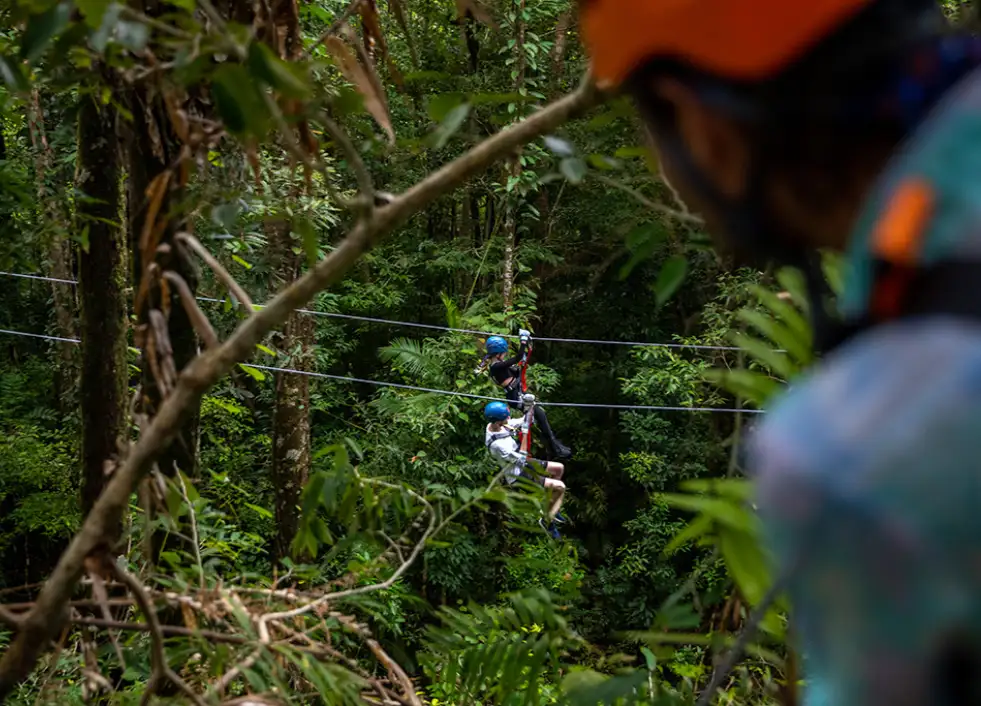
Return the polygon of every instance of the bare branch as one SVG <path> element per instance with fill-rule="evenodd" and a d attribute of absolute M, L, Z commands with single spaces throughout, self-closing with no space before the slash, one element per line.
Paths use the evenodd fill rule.
<path fill-rule="evenodd" d="M 361 156 L 345 131 L 323 111 L 318 118 L 323 125 L 325 130 L 330 136 L 347 159 L 356 177 L 360 193 L 367 201 L 369 207 L 374 205 L 374 197 L 375 191 L 371 176 Z"/>
<path fill-rule="evenodd" d="M 270 622 L 293 618 L 307 613 L 330 602 L 354 596 L 386 589 L 394 585 L 414 563 L 437 527 L 436 516 L 431 504 L 422 496 L 410 488 L 398 486 L 375 479 L 368 479 L 374 484 L 401 490 L 414 497 L 422 503 L 429 517 L 428 527 L 407 557 L 386 580 L 372 584 L 326 594 L 306 604 L 290 610 L 266 614 L 259 618 L 257 625 L 260 640 L 267 644 L 270 640 L 268 626 Z"/>
<path fill-rule="evenodd" d="M 159 625 L 160 633 L 168 636 L 191 637 L 203 639 L 208 641 L 239 645 L 250 644 L 250 640 L 241 636 L 203 630 L 195 630 L 185 627 L 166 625 Z M 85 625 L 107 629 L 113 629 L 130 632 L 151 632 L 151 626 L 147 623 L 137 623 L 85 617 L 72 617 L 71 623 L 79 625 Z"/>
<path fill-rule="evenodd" d="M 109 604 L 109 598 L 106 589 L 105 583 L 100 572 L 101 564 L 95 557 L 88 557 L 86 563 L 90 565 L 88 570 L 92 585 L 92 592 L 95 599 L 98 604 L 104 619 L 111 620 L 112 616 Z M 126 661 L 120 646 L 113 631 L 108 630 L 109 636 L 122 669 L 126 670 Z"/>
<path fill-rule="evenodd" d="M 140 479 L 149 472 L 159 453 L 175 438 L 181 425 L 208 389 L 240 362 L 254 354 L 255 346 L 274 328 L 282 324 L 295 308 L 303 307 L 318 292 L 340 280 L 365 251 L 419 211 L 525 143 L 551 131 L 598 103 L 599 96 L 590 80 L 585 80 L 577 91 L 491 137 L 433 173 L 358 224 L 330 255 L 275 297 L 268 305 L 242 322 L 235 331 L 219 348 L 205 351 L 182 371 L 176 390 L 164 400 L 153 420 L 146 426 L 140 438 L 117 469 L 40 592 L 35 608 L 25 616 L 17 637 L 0 660 L 0 700 L 7 695 L 32 669 L 65 618 L 64 608 L 83 572 L 85 558 L 104 542 L 104 537 L 120 522 L 130 496 Z"/>
<path fill-rule="evenodd" d="M 360 636 L 379 662 L 384 666 L 394 681 L 398 681 L 402 687 L 403 691 L 411 706 L 422 706 L 422 702 L 416 694 L 413 683 L 400 665 L 388 655 L 378 642 L 374 640 L 367 628 L 357 623 L 354 619 L 347 616 L 337 616 L 342 626 Z"/>
<path fill-rule="evenodd" d="M 22 621 L 22 617 L 15 614 L 5 606 L 0 606 L 0 623 L 15 630 L 19 629 Z"/>
<path fill-rule="evenodd" d="M 163 679 L 169 680 L 177 687 L 197 706 L 208 706 L 203 700 L 169 665 L 164 645 L 164 636 L 155 609 L 147 592 L 139 580 L 113 561 L 105 561 L 120 582 L 126 585 L 134 597 L 146 618 L 152 643 L 151 661 L 153 673 L 145 689 L 141 703 L 147 705 Z"/>
<path fill-rule="evenodd" d="M 341 28 L 359 9 L 364 0 L 353 0 L 344 11 L 328 28 L 318 39 L 318 40 L 305 51 L 304 58 L 309 58 L 318 46 L 322 44 L 330 37 L 337 33 Z"/>
<path fill-rule="evenodd" d="M 264 650 L 264 646 L 259 646 L 243 660 L 224 673 L 208 690 L 208 695 L 213 694 L 221 695 L 245 670 L 250 669 L 258 660 L 262 655 Z"/>
<path fill-rule="evenodd" d="M 192 39 L 193 35 L 178 28 L 150 17 L 126 5 L 120 5 L 120 12 L 128 17 L 159 31 L 181 39 Z"/>
<path fill-rule="evenodd" d="M 183 474 L 178 472 L 178 479 L 180 486 L 183 500 L 187 504 L 191 529 L 191 540 L 194 550 L 195 559 L 199 573 L 199 586 L 203 589 L 205 585 L 204 572 L 195 511 L 192 503 L 189 498 Z"/>
<path fill-rule="evenodd" d="M 177 240 L 193 250 L 208 266 L 247 311 L 251 315 L 254 311 L 254 307 L 250 297 L 237 282 L 208 250 L 191 234 L 184 232 L 176 234 Z"/>
<path fill-rule="evenodd" d="M 163 273 L 163 277 L 176 287 L 182 304 L 188 317 L 198 334 L 205 343 L 207 348 L 213 348 L 219 346 L 219 340 L 209 320 L 201 310 L 184 278 L 175 272 L 169 270 Z"/>
<path fill-rule="evenodd" d="M 607 185 L 620 190 L 631 196 L 647 208 L 676 220 L 696 225 L 701 225 L 705 222 L 699 217 L 688 212 L 686 208 L 682 211 L 653 201 L 639 191 L 616 180 L 601 174 L 594 174 L 593 178 Z M 670 185 L 668 185 L 680 205 L 684 203 L 677 199 L 677 194 Z"/>

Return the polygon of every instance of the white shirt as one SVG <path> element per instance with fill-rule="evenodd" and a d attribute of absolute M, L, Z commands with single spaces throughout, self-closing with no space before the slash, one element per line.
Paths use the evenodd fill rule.
<path fill-rule="evenodd" d="M 498 432 L 491 431 L 491 424 L 487 425 L 485 432 L 485 445 L 491 455 L 503 469 L 513 476 L 519 476 L 526 456 L 520 454 L 518 442 L 514 435 L 523 422 L 523 418 L 512 419 Z"/>

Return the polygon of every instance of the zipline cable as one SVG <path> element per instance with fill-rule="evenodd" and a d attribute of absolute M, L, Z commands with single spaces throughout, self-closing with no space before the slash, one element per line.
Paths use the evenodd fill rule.
<path fill-rule="evenodd" d="M 240 363 L 255 369 L 287 373 L 340 381 L 350 382 L 436 394 L 491 401 L 502 401 L 496 397 L 389 382 L 286 368 L 249 363 Z M 718 407 L 696 407 L 641 405 L 627 405 L 592 403 L 550 402 L 536 402 L 537 405 L 555 407 L 610 409 L 630 411 L 670 411 L 693 412 L 746 413 L 756 414 L 765 412 L 763 410 L 726 408 Z M 52 336 L 0 329 L 0 334 L 23 336 L 76 344 L 81 343 L 79 339 Z"/>
<path fill-rule="evenodd" d="M 399 326 L 451 332 L 482 336 L 498 335 L 506 338 L 517 339 L 518 334 L 504 334 L 445 326 L 329 312 L 324 312 L 306 309 L 295 309 L 296 312 L 317 316 Z M 535 336 L 534 341 L 583 344 L 678 349 L 731 351 L 739 351 L 739 347 L 695 344 L 669 343 L 659 343 L 594 339 L 583 339 Z M 59 279 L 36 275 L 0 271 L 0 276 L 4 276 L 77 285 L 75 280 Z M 199 296 L 195 298 L 202 302 L 220 303 L 226 300 Z M 265 305 L 255 305 L 260 308 Z"/>

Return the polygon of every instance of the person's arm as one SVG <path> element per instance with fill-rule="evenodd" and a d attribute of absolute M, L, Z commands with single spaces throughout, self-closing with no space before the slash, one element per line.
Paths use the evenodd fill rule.
<path fill-rule="evenodd" d="M 508 359 L 494 363 L 491 367 L 493 369 L 499 366 L 503 366 L 509 368 L 518 364 L 527 351 L 528 345 L 527 341 L 522 343 L 516 355 Z"/>
<path fill-rule="evenodd" d="M 493 442 L 490 447 L 491 453 L 501 459 L 511 463 L 523 466 L 526 461 L 527 455 L 517 450 L 515 445 L 505 443 L 507 439 L 501 439 Z"/>

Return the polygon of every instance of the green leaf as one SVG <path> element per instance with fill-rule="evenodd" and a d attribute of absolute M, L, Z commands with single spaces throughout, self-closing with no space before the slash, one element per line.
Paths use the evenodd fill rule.
<path fill-rule="evenodd" d="M 267 85 L 285 95 L 294 98 L 306 98 L 310 93 L 310 88 L 307 82 L 301 79 L 294 71 L 294 66 L 276 57 L 268 46 L 257 40 L 253 40 L 249 45 L 246 64 L 252 74 Z"/>
<path fill-rule="evenodd" d="M 246 507 L 247 507 L 255 512 L 265 519 L 271 519 L 274 517 L 273 513 L 266 509 L 260 506 L 249 503 L 246 503 Z"/>
<path fill-rule="evenodd" d="M 184 491 L 186 494 L 189 502 L 193 504 L 200 499 L 200 495 L 196 488 L 188 477 L 181 470 L 179 472 L 184 483 Z"/>
<path fill-rule="evenodd" d="M 240 368 L 251 376 L 258 381 L 263 382 L 266 378 L 265 374 L 262 371 L 243 363 L 239 363 L 239 368 Z"/>
<path fill-rule="evenodd" d="M 589 669 L 571 671 L 562 681 L 562 689 L 567 698 L 566 706 L 594 706 L 617 703 L 617 700 L 632 694 L 635 690 L 647 681 L 648 675 L 647 670 L 634 670 L 626 675 L 610 677 Z"/>
<path fill-rule="evenodd" d="M 742 333 L 737 332 L 730 336 L 733 343 L 759 362 L 766 366 L 771 372 L 787 382 L 796 376 L 800 369 L 786 354 L 777 351 L 769 344 Z"/>
<path fill-rule="evenodd" d="M 643 223 L 633 229 L 626 235 L 625 244 L 631 255 L 629 261 L 621 267 L 618 275 L 621 280 L 626 278 L 640 263 L 650 258 L 653 253 L 665 240 L 667 233 L 661 223 Z"/>
<path fill-rule="evenodd" d="M 569 182 L 576 184 L 580 183 L 585 177 L 588 171 L 587 163 L 582 159 L 577 157 L 567 157 L 561 160 L 559 167 L 561 172 Z"/>
<path fill-rule="evenodd" d="M 239 256 L 232 254 L 232 260 L 248 270 L 251 270 L 253 266 L 245 260 Z"/>
<path fill-rule="evenodd" d="M 316 229 L 313 223 L 308 217 L 301 215 L 294 219 L 294 228 L 298 235 L 300 235 L 307 261 L 309 267 L 314 267 L 319 259 L 319 237 Z"/>
<path fill-rule="evenodd" d="M 97 29 L 102 25 L 103 19 L 109 6 L 113 4 L 113 0 L 75 0 L 76 5 L 84 17 L 87 25 L 93 29 Z"/>
<path fill-rule="evenodd" d="M 632 146 L 628 147 L 623 147 L 619 148 L 615 151 L 614 156 L 619 159 L 644 158 L 648 154 L 648 150 L 642 146 Z"/>
<path fill-rule="evenodd" d="M 754 371 L 744 370 L 712 370 L 704 372 L 704 376 L 707 381 L 713 382 L 734 394 L 753 403 L 758 407 L 763 407 L 767 401 L 780 391 L 781 385 L 770 377 Z"/>
<path fill-rule="evenodd" d="M 50 41 L 62 31 L 69 24 L 72 8 L 70 2 L 63 1 L 56 4 L 41 14 L 30 16 L 21 40 L 20 58 L 32 62 L 42 55 Z"/>
<path fill-rule="evenodd" d="M 445 94 L 435 95 L 430 97 L 427 103 L 427 113 L 434 123 L 440 124 L 445 120 L 447 116 L 453 109 L 458 107 L 465 102 L 465 98 L 463 94 L 457 93 L 447 93 Z"/>
<path fill-rule="evenodd" d="M 652 288 L 655 294 L 657 306 L 661 306 L 671 298 L 682 284 L 687 274 L 688 266 L 687 258 L 681 255 L 671 256 L 663 265 Z"/>
<path fill-rule="evenodd" d="M 471 107 L 469 103 L 463 103 L 449 111 L 439 126 L 432 134 L 430 140 L 434 149 L 442 149 L 449 140 L 459 129 L 467 118 L 469 114 Z"/>
<path fill-rule="evenodd" d="M 713 524 L 712 519 L 705 515 L 700 515 L 687 524 L 683 530 L 673 537 L 663 550 L 664 556 L 669 556 L 681 547 L 691 541 L 699 539 L 707 535 L 711 532 Z"/>
<path fill-rule="evenodd" d="M 657 661 L 653 652 L 645 646 L 641 646 L 640 650 L 645 660 L 645 664 L 648 671 L 652 672 L 655 670 Z"/>
<path fill-rule="evenodd" d="M 711 518 L 714 522 L 742 532 L 753 533 L 756 526 L 755 517 L 742 506 L 730 500 L 699 495 L 679 493 L 666 493 L 658 496 L 671 507 L 696 512 Z"/>
<path fill-rule="evenodd" d="M 721 531 L 719 535 L 719 546 L 730 574 L 738 585 L 741 593 L 751 605 L 756 605 L 765 594 L 770 582 L 770 578 L 765 558 L 755 535 L 742 532 Z"/>
<path fill-rule="evenodd" d="M 806 341 L 809 349 L 812 335 L 810 325 L 805 316 L 789 301 L 782 299 L 773 292 L 759 285 L 751 285 L 748 290 L 755 295 L 763 306 L 784 323 L 803 341 Z"/>
<path fill-rule="evenodd" d="M 29 84 L 21 68 L 20 64 L 5 56 L 0 55 L 0 73 L 4 82 L 11 91 L 17 93 L 23 93 L 29 91 Z"/>
<path fill-rule="evenodd" d="M 267 347 L 261 344 L 256 344 L 256 348 L 265 353 L 274 357 L 278 354 L 274 350 Z"/>
<path fill-rule="evenodd" d="M 738 318 L 758 331 L 777 347 L 786 351 L 800 364 L 806 364 L 810 362 L 813 354 L 809 342 L 803 340 L 786 326 L 760 311 L 748 309 L 742 309 L 737 314 Z"/>
<path fill-rule="evenodd" d="M 262 136 L 265 132 L 270 116 L 268 108 L 253 78 L 243 66 L 235 64 L 223 64 L 214 74 L 212 82 L 212 91 L 218 111 L 227 128 L 234 134 L 241 135 L 248 132 L 256 136 Z"/>
<path fill-rule="evenodd" d="M 619 161 L 601 154 L 594 153 L 587 156 L 588 163 L 593 166 L 593 167 L 602 171 L 612 171 L 620 168 L 620 164 Z"/>
<path fill-rule="evenodd" d="M 192 12 L 196 9 L 196 0 L 165 0 L 167 3 L 179 8 Z"/>

